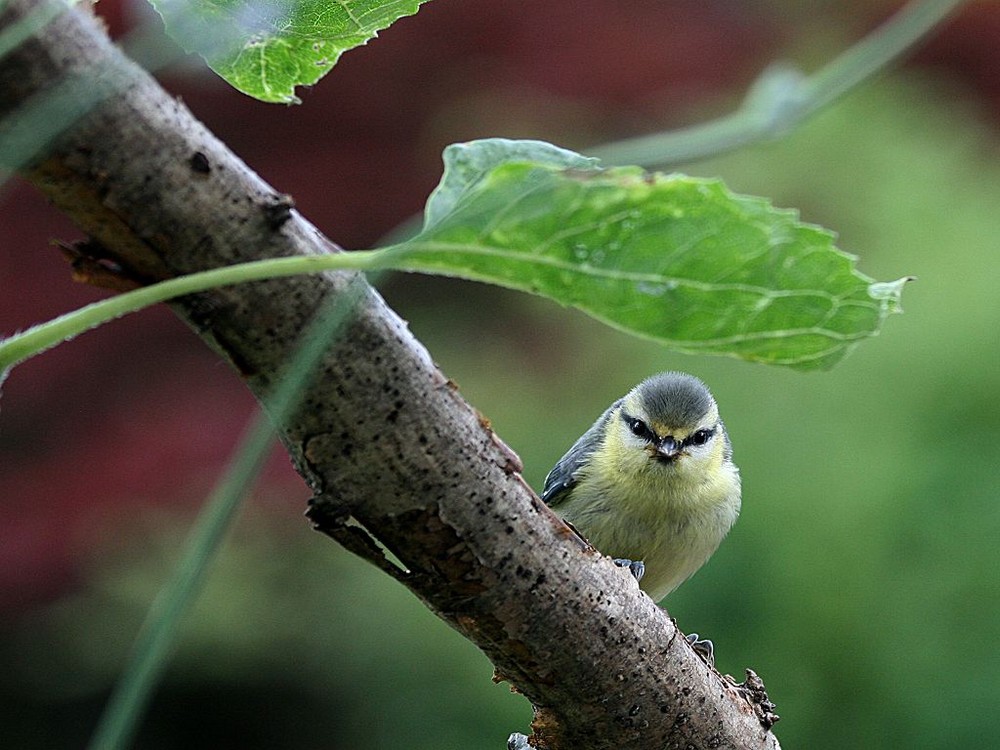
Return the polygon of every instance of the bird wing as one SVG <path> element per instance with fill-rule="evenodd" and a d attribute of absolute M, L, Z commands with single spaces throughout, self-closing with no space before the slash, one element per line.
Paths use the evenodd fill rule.
<path fill-rule="evenodd" d="M 579 470 L 587 464 L 591 455 L 599 446 L 604 434 L 606 425 L 624 399 L 619 399 L 611 405 L 573 445 L 547 475 L 541 497 L 543 501 L 551 507 L 556 507 L 568 498 L 577 481 Z"/>

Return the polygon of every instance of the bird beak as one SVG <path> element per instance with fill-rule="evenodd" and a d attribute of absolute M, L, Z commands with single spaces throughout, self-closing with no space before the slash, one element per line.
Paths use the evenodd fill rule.
<path fill-rule="evenodd" d="M 658 444 L 656 448 L 657 456 L 668 460 L 672 460 L 679 454 L 681 446 L 673 437 L 668 436 L 662 439 Z"/>

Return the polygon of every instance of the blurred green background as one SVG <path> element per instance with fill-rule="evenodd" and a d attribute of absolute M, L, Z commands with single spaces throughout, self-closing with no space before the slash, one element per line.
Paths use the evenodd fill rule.
<path fill-rule="evenodd" d="M 914 274 L 899 315 L 831 372 L 806 375 L 729 360 L 676 355 L 538 299 L 474 284 L 420 277 L 391 277 L 381 288 L 442 368 L 523 459 L 527 481 L 538 488 L 550 466 L 608 404 L 645 376 L 661 369 L 689 370 L 710 384 L 721 406 L 744 478 L 744 510 L 738 525 L 709 564 L 664 603 L 682 628 L 714 639 L 719 670 L 738 676 L 749 666 L 762 676 L 782 718 L 775 730 L 784 747 L 972 748 L 1000 732 L 995 675 L 1000 668 L 1000 448 L 1000 263 L 1000 155 L 997 136 L 1000 53 L 972 53 L 1000 49 L 1000 17 L 994 3 L 974 3 L 915 62 L 846 98 L 786 139 L 684 169 L 693 174 L 722 177 L 737 191 L 764 195 L 839 233 L 841 248 L 861 255 L 860 269 L 881 281 Z M 489 662 L 401 587 L 310 530 L 300 515 L 307 493 L 280 464 L 250 504 L 187 625 L 184 639 L 141 733 L 137 747 L 427 748 L 500 747 L 510 731 L 527 731 L 531 708 L 492 680 Z M 469 59 L 476 30 L 462 36 L 457 62 L 426 65 L 433 81 L 452 81 L 449 95 L 429 93 L 408 161 L 391 160 L 386 176 L 405 171 L 406 196 L 338 235 L 337 201 L 303 186 L 305 213 L 338 240 L 364 247 L 418 208 L 436 177 L 435 155 L 446 142 L 485 135 L 546 138 L 577 149 L 665 121 L 692 122 L 727 110 L 765 62 L 786 53 L 810 68 L 856 38 L 893 5 L 763 3 L 752 9 L 733 3 L 590 2 L 577 9 L 609 24 L 604 40 L 620 43 L 621 76 L 643 69 L 638 105 L 599 80 L 613 77 L 598 58 L 579 77 L 599 81 L 594 94 L 566 82 L 593 47 L 571 35 L 541 62 L 529 25 L 512 2 L 479 10 L 497 37 L 516 40 L 511 58 L 564 76 L 518 81 L 497 50 Z M 147 502 L 133 489 L 81 520 L 59 582 L 27 595 L 44 555 L 11 582 L 0 634 L 0 734 L 9 748 L 78 747 L 85 742 L 147 605 L 176 560 L 191 513 L 226 450 L 214 449 L 218 459 L 189 473 L 170 463 L 169 501 Z M 3 396 L 4 479 L 48 445 L 25 443 L 27 404 L 44 412 L 47 402 L 15 373 Z M 661 81 L 628 55 L 633 27 L 663 15 L 688 23 L 642 42 L 682 48 L 670 70 L 690 88 Z M 322 152 L 319 122 L 309 140 L 282 137 L 282 116 L 295 135 L 297 110 L 281 110 L 269 126 L 281 153 L 297 154 L 305 169 L 350 170 L 350 160 Z M 422 26 L 409 26 L 413 43 L 449 46 L 448 28 L 473 29 L 474 10 L 453 18 L 432 2 Z M 392 29 L 368 48 L 344 57 L 345 77 L 366 55 L 375 78 L 392 79 Z M 201 77 L 186 98 L 199 117 L 198 99 L 231 95 Z M 82 464 L 65 477 L 89 497 L 103 492 Z M 5 537 L 10 565 L 26 564 L 20 549 L 36 549 L 25 534 Z M 230 376 L 206 355 L 171 353 L 227 382 Z M 711 72 L 692 63 L 691 45 L 720 48 Z M 277 166 L 262 175 L 297 195 L 299 178 Z M 162 457 L 162 438 L 148 413 L 145 453 Z M 339 67 L 310 96 L 336 98 Z M 166 340 L 201 352 L 189 333 L 170 327 Z M 214 128 L 243 153 L 223 114 Z M 210 414 L 181 435 L 215 430 Z M 238 432 L 239 420 L 218 429 L 227 445 Z M 358 165 L 377 146 L 357 138 Z M 148 354 L 112 355 L 126 368 Z M 361 180 L 359 201 L 373 200 L 374 188 Z M 38 370 L 50 395 L 61 381 Z M 539 12 L 572 15 L 571 2 Z M 164 315 L 137 326 L 173 326 Z M 241 136 L 254 166 L 254 136 Z M 101 331 L 111 348 L 124 336 Z M 108 439 L 67 431 L 77 441 Z M 158 396 L 135 395 L 127 408 Z M 3 328 L 30 323 L 11 317 Z"/>

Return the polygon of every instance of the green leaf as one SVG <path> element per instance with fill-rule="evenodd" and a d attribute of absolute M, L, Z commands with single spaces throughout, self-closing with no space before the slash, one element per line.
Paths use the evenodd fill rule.
<path fill-rule="evenodd" d="M 678 175 L 648 174 L 636 168 L 596 169 L 573 152 L 521 142 L 488 140 L 447 149 L 445 175 L 428 203 L 425 227 L 415 238 L 392 249 L 387 264 L 404 270 L 444 274 L 493 283 L 546 296 L 579 309 L 622 330 L 657 340 L 684 352 L 722 354 L 806 369 L 830 367 L 857 342 L 877 332 L 888 313 L 897 311 L 903 282 L 876 283 L 855 269 L 855 258 L 835 248 L 832 232 L 800 221 L 795 211 L 774 208 L 764 199 L 732 194 L 721 182 Z"/>
<path fill-rule="evenodd" d="M 343 52 L 365 44 L 399 18 L 416 13 L 423 0 L 150 0 L 163 18 L 168 33 L 188 51 L 200 54 L 212 69 L 238 90 L 266 102 L 299 103 L 294 91 L 296 86 L 314 84 L 334 66 Z"/>
<path fill-rule="evenodd" d="M 445 166 L 442 180 L 431 194 L 426 205 L 424 231 L 450 214 L 464 195 L 477 185 L 492 169 L 512 161 L 521 161 L 560 168 L 595 169 L 599 167 L 599 160 L 581 155 L 546 142 L 533 140 L 512 140 L 496 138 L 449 145 L 442 154 Z"/>

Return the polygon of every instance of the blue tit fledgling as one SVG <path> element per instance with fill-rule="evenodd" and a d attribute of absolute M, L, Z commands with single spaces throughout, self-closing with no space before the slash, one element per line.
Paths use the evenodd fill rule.
<path fill-rule="evenodd" d="M 651 376 L 613 404 L 556 464 L 546 479 L 541 498 L 603 553 L 612 556 L 618 564 L 629 565 L 650 597 L 658 602 L 698 570 L 717 548 L 734 523 L 741 508 L 740 474 L 731 457 L 731 445 L 713 397 L 700 379 L 677 371 Z"/>

